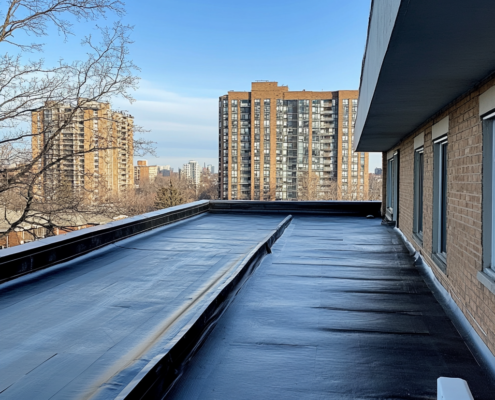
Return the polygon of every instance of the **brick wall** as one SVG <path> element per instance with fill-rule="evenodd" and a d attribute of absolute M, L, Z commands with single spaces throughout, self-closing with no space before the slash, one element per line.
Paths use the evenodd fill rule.
<path fill-rule="evenodd" d="M 482 123 L 479 113 L 479 95 L 495 84 L 494 78 L 452 104 L 446 109 L 421 126 L 392 150 L 399 150 L 400 158 L 399 205 L 399 217 L 398 226 L 408 239 L 422 255 L 433 270 L 437 278 L 448 291 L 468 320 L 491 351 L 495 355 L 495 296 L 477 278 L 477 272 L 482 270 Z M 449 115 L 448 150 L 448 193 L 447 216 L 447 268 L 445 273 L 440 270 L 432 259 L 433 183 L 433 158 L 432 125 Z M 414 138 L 424 131 L 424 173 L 423 244 L 416 240 L 413 235 L 414 163 Z M 386 185 L 386 152 L 384 154 L 384 185 Z"/>

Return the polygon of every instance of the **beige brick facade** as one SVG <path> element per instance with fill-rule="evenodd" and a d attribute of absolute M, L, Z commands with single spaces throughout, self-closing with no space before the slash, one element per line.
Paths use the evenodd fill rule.
<path fill-rule="evenodd" d="M 432 268 L 435 275 L 450 294 L 473 327 L 492 352 L 495 354 L 495 295 L 477 279 L 478 272 L 482 270 L 483 252 L 482 243 L 482 179 L 483 143 L 482 120 L 479 114 L 479 96 L 495 84 L 495 79 L 490 79 L 471 92 L 458 99 L 427 121 L 414 132 L 391 150 L 398 150 L 400 155 L 400 163 L 398 227 Z M 447 259 L 445 272 L 439 268 L 432 257 L 433 249 L 433 187 L 434 161 L 432 131 L 432 125 L 449 116 L 447 167 Z M 414 202 L 414 138 L 424 132 L 424 158 L 423 243 L 413 234 Z M 387 153 L 383 153 L 384 199 L 387 172 Z"/>

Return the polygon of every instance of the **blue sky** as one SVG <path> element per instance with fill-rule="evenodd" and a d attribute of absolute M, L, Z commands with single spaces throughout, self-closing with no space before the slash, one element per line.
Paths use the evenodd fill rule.
<path fill-rule="evenodd" d="M 131 56 L 140 69 L 141 83 L 139 90 L 134 94 L 137 101 L 131 105 L 120 100 L 114 100 L 114 107 L 128 110 L 135 118 L 137 124 L 149 129 L 148 138 L 157 142 L 157 158 L 145 157 L 153 164 L 169 164 L 176 168 L 191 159 L 217 165 L 217 98 L 231 90 L 249 90 L 251 81 L 268 80 L 288 85 L 290 90 L 327 90 L 358 89 L 361 64 L 365 46 L 370 0 L 324 0 L 311 2 L 299 0 L 230 1 L 220 0 L 152 0 L 142 1 L 128 0 L 126 4 L 127 14 L 123 21 L 134 26 Z M 74 59 L 82 49 L 78 45 L 81 35 L 91 31 L 96 22 L 77 25 L 76 36 L 65 43 L 55 34 L 43 39 L 46 45 L 44 58 L 49 62 L 59 58 Z M 381 166 L 380 155 L 371 155 L 370 169 Z"/>

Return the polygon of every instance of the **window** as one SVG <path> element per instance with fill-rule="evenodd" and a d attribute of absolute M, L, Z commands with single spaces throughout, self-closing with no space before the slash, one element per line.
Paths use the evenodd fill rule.
<path fill-rule="evenodd" d="M 484 118 L 483 125 L 483 201 L 483 215 L 482 219 L 483 223 L 483 272 L 478 272 L 478 279 L 494 293 L 495 287 L 493 281 L 495 281 L 495 180 L 495 120 L 493 113 Z"/>
<path fill-rule="evenodd" d="M 424 170 L 424 148 L 422 147 L 415 150 L 414 167 L 414 211 L 413 232 L 422 244 L 423 236 L 423 192 Z"/>
<path fill-rule="evenodd" d="M 394 152 L 396 153 L 390 154 L 387 163 L 387 187 L 386 210 L 386 218 L 391 221 L 397 221 L 398 213 L 398 191 L 399 177 L 398 173 L 399 169 L 399 156 L 398 152 Z"/>
<path fill-rule="evenodd" d="M 447 233 L 447 152 L 448 145 L 446 136 L 434 140 L 434 182 L 433 193 L 434 197 L 433 212 L 433 255 L 439 267 L 445 269 L 446 265 L 446 255 L 447 251 L 446 247 Z"/>

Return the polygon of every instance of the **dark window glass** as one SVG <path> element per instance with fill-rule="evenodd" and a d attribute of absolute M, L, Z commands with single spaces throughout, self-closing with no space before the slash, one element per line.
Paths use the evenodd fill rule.
<path fill-rule="evenodd" d="M 422 240 L 423 232 L 423 190 L 424 168 L 424 154 L 422 149 L 415 151 L 415 172 L 414 179 L 415 177 L 414 206 L 414 231 Z"/>
<path fill-rule="evenodd" d="M 434 193 L 433 216 L 433 253 L 438 257 L 437 261 L 439 261 L 438 265 L 445 270 L 446 266 L 447 240 L 447 196 L 448 174 L 447 168 L 448 164 L 448 160 L 447 151 L 448 151 L 447 138 L 445 137 L 437 140 L 434 146 Z"/>
<path fill-rule="evenodd" d="M 440 247 L 439 249 L 441 253 L 446 253 L 446 249 L 447 209 L 447 143 L 442 144 L 441 151 L 441 157 L 442 161 L 441 170 L 441 189 L 440 193 L 441 197 L 440 201 L 441 206 L 440 219 L 440 239 L 439 243 Z"/>
<path fill-rule="evenodd" d="M 418 186 L 418 202 L 419 200 L 418 207 L 418 232 L 423 233 L 423 191 L 424 169 L 424 154 L 422 151 L 419 155 L 419 163 Z"/>

